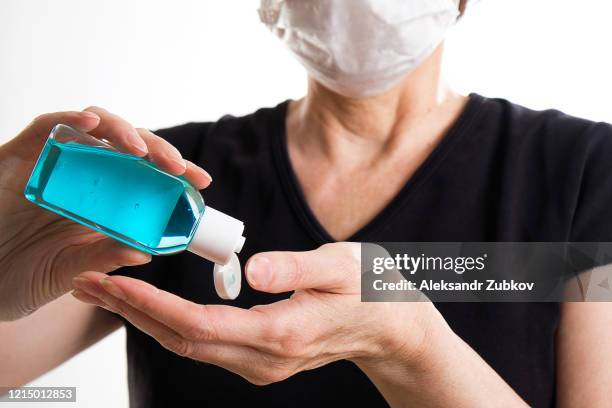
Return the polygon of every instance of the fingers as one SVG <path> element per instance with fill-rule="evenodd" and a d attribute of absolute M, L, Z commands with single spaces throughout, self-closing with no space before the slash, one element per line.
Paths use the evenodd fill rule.
<path fill-rule="evenodd" d="M 247 347 L 228 344 L 205 343 L 188 339 L 147 314 L 135 308 L 126 302 L 111 296 L 96 282 L 101 275 L 94 273 L 85 273 L 73 280 L 73 283 L 80 288 L 72 292 L 73 296 L 81 301 L 99 306 L 122 316 L 137 328 L 151 336 L 167 349 L 179 355 L 219 366 L 243 376 L 253 382 L 265 383 L 266 367 L 263 354 Z"/>
<path fill-rule="evenodd" d="M 142 157 L 148 154 L 147 145 L 135 129 L 130 123 L 116 115 L 111 113 L 104 109 L 96 106 L 92 106 L 85 109 L 86 112 L 92 112 L 100 117 L 100 122 L 98 126 L 87 133 L 97 138 L 107 140 L 120 151 Z"/>
<path fill-rule="evenodd" d="M 177 149 L 173 145 L 146 129 L 141 128 L 136 129 L 128 122 L 116 115 L 111 113 L 100 107 L 89 107 L 86 111 L 93 112 L 98 115 L 101 119 L 99 126 L 89 132 L 94 137 L 106 139 L 114 145 L 118 150 L 141 157 L 147 156 L 152 161 L 162 169 L 174 175 L 183 175 L 187 169 L 187 164 Z M 200 185 L 205 183 L 201 180 L 209 174 L 202 170 L 197 174 L 201 177 L 195 179 Z M 197 170 L 192 165 L 191 174 L 192 176 Z"/>
<path fill-rule="evenodd" d="M 116 300 L 122 301 L 132 308 L 146 315 L 174 331 L 184 338 L 192 341 L 219 342 L 243 345 L 259 346 L 270 332 L 270 320 L 264 313 L 254 310 L 248 310 L 220 305 L 200 305 L 181 298 L 168 292 L 162 291 L 147 283 L 140 280 L 122 276 L 107 277 L 104 275 L 87 272 L 72 280 L 75 285 L 83 282 L 78 279 L 85 278 L 98 289 L 96 293 L 100 299 L 107 303 Z"/>
<path fill-rule="evenodd" d="M 102 301 L 95 297 L 88 294 L 84 291 L 79 289 L 74 289 L 71 293 L 75 298 L 82 302 L 95 305 L 101 307 L 106 308 L 106 303 L 105 305 Z"/>
<path fill-rule="evenodd" d="M 212 182 L 212 178 L 209 173 L 200 167 L 189 161 L 185 160 L 187 166 L 186 171 L 184 175 L 196 188 L 200 190 L 205 188 L 209 186 Z"/>
<path fill-rule="evenodd" d="M 106 139 L 121 151 L 141 157 L 145 156 L 162 169 L 173 175 L 184 175 L 196 188 L 201 189 L 208 187 L 212 180 L 209 174 L 203 169 L 183 159 L 178 149 L 168 142 L 147 129 L 141 128 L 136 129 L 130 123 L 100 107 L 93 106 L 86 109 L 86 111 L 96 113 L 101 119 L 99 126 L 89 132 L 93 136 Z"/>
<path fill-rule="evenodd" d="M 146 129 L 135 129 L 130 123 L 118 116 L 100 107 L 92 106 L 81 112 L 62 112 L 43 114 L 36 118 L 15 140 L 26 138 L 32 138 L 37 140 L 41 143 L 47 138 L 52 128 L 60 123 L 72 126 L 97 138 L 107 140 L 119 151 L 141 157 L 146 156 L 163 170 L 175 175 L 183 175 L 198 189 L 206 188 L 212 181 L 211 176 L 204 170 L 195 164 L 183 159 L 179 151 L 170 143 Z M 28 155 L 41 148 L 35 144 L 25 143 L 14 143 L 26 148 L 23 153 Z"/>
<path fill-rule="evenodd" d="M 100 117 L 100 122 L 98 126 L 89 132 L 93 137 L 108 139 L 118 150 L 141 157 L 146 156 L 163 170 L 175 175 L 184 175 L 199 189 L 203 189 L 209 185 L 212 179 L 206 171 L 195 165 L 184 160 L 177 148 L 162 138 L 143 128 L 136 129 L 128 122 L 116 115 L 111 113 L 100 107 L 89 107 L 85 111 L 94 113 Z"/>
<path fill-rule="evenodd" d="M 175 330 L 116 296 L 112 296 L 99 282 L 104 275 L 93 272 L 86 272 L 75 278 L 72 283 L 79 288 L 72 293 L 79 300 L 103 307 L 122 316 L 140 330 L 155 338 L 163 347 L 181 356 L 216 365 L 224 368 L 242 376 L 250 382 L 260 385 L 269 384 L 289 377 L 295 370 L 291 369 L 292 365 L 286 363 L 286 359 L 259 351 L 248 346 L 222 343 L 211 341 L 195 340 Z M 143 285 L 140 289 L 147 291 L 158 291 L 150 285 Z M 227 321 L 228 328 L 234 324 L 239 325 L 239 321 Z M 124 277 L 114 276 L 111 280 Z M 190 302 L 183 300 L 183 305 Z M 245 332 L 247 339 L 250 334 Z"/>
<path fill-rule="evenodd" d="M 210 175 L 203 169 L 196 165 L 182 158 L 180 152 L 170 143 L 148 130 L 140 127 L 137 131 L 140 136 L 145 142 L 149 151 L 148 158 L 161 168 L 175 175 L 184 175 L 196 188 L 201 189 L 205 188 L 211 183 L 212 179 Z"/>
<path fill-rule="evenodd" d="M 79 300 L 100 306 L 108 310 L 121 315 L 142 331 L 152 336 L 166 348 L 176 348 L 178 352 L 179 345 L 182 341 L 181 336 L 169 328 L 142 312 L 137 310 L 120 300 L 108 295 L 97 282 L 100 280 L 101 274 L 94 272 L 86 272 L 73 279 L 73 284 L 77 289 L 73 292 L 73 296 Z"/>
<path fill-rule="evenodd" d="M 179 175 L 183 174 L 186 170 L 186 164 L 178 149 L 160 137 L 154 134 L 148 130 L 140 127 L 136 132 L 147 145 L 149 159 L 172 174 Z"/>
<path fill-rule="evenodd" d="M 246 265 L 246 276 L 249 283 L 254 289 L 272 293 L 279 293 L 302 289 L 320 289 L 338 293 L 358 293 L 360 282 L 360 245 L 355 243 L 336 243 L 324 245 L 314 251 L 298 252 L 285 252 L 279 251 L 261 253 L 253 256 Z"/>

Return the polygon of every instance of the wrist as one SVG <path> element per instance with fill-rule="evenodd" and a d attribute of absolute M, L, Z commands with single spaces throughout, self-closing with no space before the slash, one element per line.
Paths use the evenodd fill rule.
<path fill-rule="evenodd" d="M 423 312 L 416 303 L 406 305 L 419 311 L 413 313 L 413 320 L 403 319 L 395 331 L 386 331 L 380 340 L 393 347 L 386 352 L 374 353 L 353 360 L 378 389 L 391 406 L 449 406 L 453 405 L 470 406 L 490 406 L 492 401 L 504 401 L 497 405 L 510 406 L 523 406 L 524 402 L 520 398 L 477 353 L 455 334 L 435 308 L 430 304 L 432 310 Z M 414 337 L 413 331 L 421 334 L 420 340 Z M 471 376 L 465 376 L 466 371 Z"/>
<path fill-rule="evenodd" d="M 428 302 L 421 303 L 391 303 L 385 304 L 391 313 L 381 320 L 386 323 L 374 328 L 376 335 L 372 336 L 369 348 L 351 361 L 367 373 L 374 372 L 381 374 L 401 371 L 405 374 L 430 372 L 432 367 L 436 366 L 436 361 L 442 352 L 447 349 L 456 337 L 442 316 L 432 304 Z"/>

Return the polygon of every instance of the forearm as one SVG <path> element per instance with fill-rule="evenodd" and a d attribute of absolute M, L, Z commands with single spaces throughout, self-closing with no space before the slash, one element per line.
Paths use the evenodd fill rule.
<path fill-rule="evenodd" d="M 562 408 L 569 407 L 610 407 L 610 391 L 612 387 L 612 362 L 610 358 L 612 354 L 612 303 L 606 302 L 563 302 L 561 306 L 561 316 L 557 333 L 556 351 L 557 355 L 557 406 Z"/>
<path fill-rule="evenodd" d="M 481 407 L 500 406 L 507 407 L 527 405 L 502 378 L 468 345 L 455 334 L 444 321 L 428 330 L 428 335 L 424 340 L 426 345 L 418 355 L 407 355 L 401 351 L 395 356 L 391 355 L 383 359 L 367 359 L 355 361 L 377 387 L 392 407 L 422 406 L 427 407 Z"/>
<path fill-rule="evenodd" d="M 78 302 L 70 295 L 66 295 L 48 304 L 27 317 L 12 322 L 0 322 L 0 386 L 16 386 L 25 384 L 43 374 L 120 327 L 120 321 L 112 315 L 98 308 Z"/>

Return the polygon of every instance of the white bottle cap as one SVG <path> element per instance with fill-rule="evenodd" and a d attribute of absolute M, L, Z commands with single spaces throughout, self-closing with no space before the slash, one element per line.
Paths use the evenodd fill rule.
<path fill-rule="evenodd" d="M 215 287 L 219 296 L 224 299 L 234 299 L 239 295 L 241 284 L 241 268 L 239 260 L 235 254 L 240 252 L 245 241 L 243 236 L 244 224 L 239 220 L 207 206 L 205 209 L 196 231 L 188 248 L 189 251 L 215 263 L 214 276 Z"/>
<path fill-rule="evenodd" d="M 240 261 L 235 253 L 231 255 L 230 260 L 226 265 L 215 264 L 214 269 L 214 284 L 216 291 L 220 298 L 227 300 L 231 300 L 236 299 L 240 292 L 241 288 L 241 270 Z"/>

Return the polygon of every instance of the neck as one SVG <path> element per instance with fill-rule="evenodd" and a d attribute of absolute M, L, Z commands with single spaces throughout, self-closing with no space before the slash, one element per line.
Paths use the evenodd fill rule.
<path fill-rule="evenodd" d="M 442 45 L 433 54 L 399 84 L 391 90 L 379 96 L 359 99 L 343 97 L 310 79 L 308 95 L 291 106 L 288 119 L 291 141 L 299 149 L 313 153 L 312 149 L 316 149 L 333 161 L 333 156 L 346 157 L 351 150 L 359 155 L 358 150 L 366 150 L 373 155 L 397 144 L 399 140 L 435 110 L 458 96 L 451 91 L 442 79 L 441 70 Z"/>

